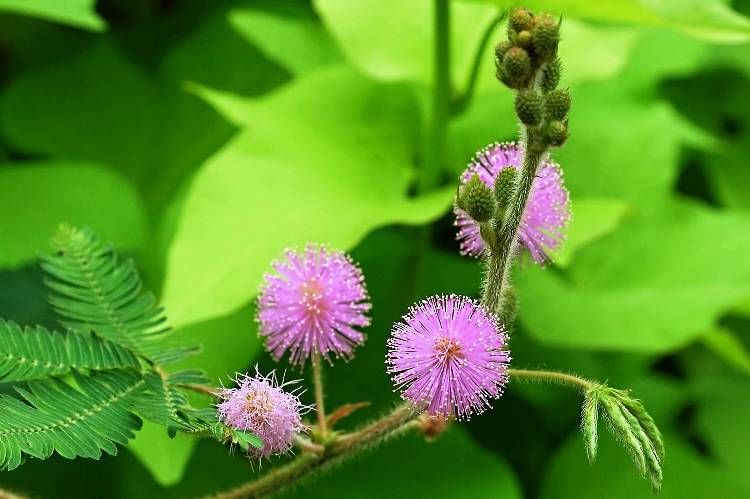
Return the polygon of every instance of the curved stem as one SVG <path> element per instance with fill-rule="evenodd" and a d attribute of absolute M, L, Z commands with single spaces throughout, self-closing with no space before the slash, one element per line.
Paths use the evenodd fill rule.
<path fill-rule="evenodd" d="M 430 127 L 428 133 L 424 158 L 423 170 L 418 180 L 418 191 L 422 193 L 428 191 L 437 185 L 440 179 L 441 163 L 444 157 L 443 152 L 448 121 L 450 114 L 451 88 L 450 73 L 450 9 L 449 0 L 435 0 L 434 5 L 435 10 L 434 27 L 435 39 L 433 64 L 434 66 L 432 107 Z"/>
<path fill-rule="evenodd" d="M 484 53 L 496 26 L 501 22 L 505 15 L 504 12 L 495 17 L 486 27 L 478 46 L 466 86 L 463 92 L 453 101 L 452 114 L 460 114 L 467 108 L 473 97 L 475 91 L 479 73 L 483 59 Z"/>
<path fill-rule="evenodd" d="M 320 354 L 315 354 L 312 360 L 312 372 L 316 405 L 316 410 L 318 422 L 318 427 L 321 435 L 324 439 L 327 433 L 327 426 L 326 415 L 324 405 L 324 393 L 322 377 L 322 359 Z"/>
<path fill-rule="evenodd" d="M 398 407 L 391 413 L 356 432 L 344 435 L 323 446 L 324 451 L 320 453 L 304 453 L 286 465 L 273 469 L 258 479 L 242 485 L 234 489 L 211 496 L 214 499 L 230 499 L 259 498 L 279 491 L 308 477 L 315 471 L 324 469 L 332 464 L 353 453 L 380 442 L 386 438 L 403 432 L 416 427 L 418 423 L 415 418 L 417 413 L 409 403 Z"/>
<path fill-rule="evenodd" d="M 442 171 L 443 152 L 451 110 L 451 70 L 450 47 L 450 0 L 434 0 L 434 24 L 433 77 L 430 120 L 426 134 L 422 154 L 422 167 L 416 182 L 416 194 L 424 194 L 439 184 Z M 412 284 L 408 292 L 409 298 L 413 300 L 417 298 L 427 271 L 426 256 L 431 244 L 432 226 L 426 225 L 417 228 L 415 232 L 415 244 L 417 251 L 414 261 L 410 266 L 411 278 L 406 280 Z"/>
<path fill-rule="evenodd" d="M 570 374 L 553 371 L 527 370 L 522 369 L 509 369 L 508 373 L 512 379 L 517 378 L 537 382 L 544 382 L 569 386 L 585 390 L 590 389 L 597 384 L 590 380 Z"/>

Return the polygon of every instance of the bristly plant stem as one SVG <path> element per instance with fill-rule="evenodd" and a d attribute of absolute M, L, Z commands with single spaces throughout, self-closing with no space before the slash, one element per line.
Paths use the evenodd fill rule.
<path fill-rule="evenodd" d="M 514 188 L 513 194 L 498 234 L 498 250 L 496 254 L 489 254 L 488 273 L 483 294 L 483 303 L 491 311 L 498 314 L 503 321 L 503 309 L 504 289 L 508 284 L 518 237 L 518 231 L 539 163 L 546 149 L 536 130 L 530 127 L 526 127 L 526 136 L 523 166 L 517 178 Z"/>
<path fill-rule="evenodd" d="M 325 438 L 327 431 L 326 415 L 324 405 L 324 392 L 322 376 L 322 358 L 318 352 L 313 356 L 312 363 L 312 373 L 316 406 L 316 410 L 318 422 L 318 427 L 321 437 Z"/>
<path fill-rule="evenodd" d="M 455 98 L 452 105 L 452 114 L 456 115 L 461 113 L 467 108 L 470 103 L 475 91 L 479 73 L 485 55 L 485 51 L 495 28 L 502 20 L 505 16 L 504 11 L 492 19 L 486 28 L 484 32 L 477 48 L 472 66 L 466 86 L 462 93 Z"/>
<path fill-rule="evenodd" d="M 564 385 L 574 387 L 585 391 L 590 389 L 596 385 L 596 383 L 587 379 L 570 374 L 553 371 L 527 370 L 520 369 L 509 369 L 508 373 L 512 379 L 521 379 L 536 382 L 543 382 Z"/>
<path fill-rule="evenodd" d="M 305 452 L 286 465 L 273 469 L 258 479 L 247 483 L 231 490 L 211 496 L 214 499 L 234 499 L 263 497 L 280 491 L 308 477 L 314 472 L 322 469 L 349 455 L 379 442 L 388 437 L 393 436 L 417 427 L 417 413 L 410 404 L 405 404 L 398 407 L 391 413 L 356 432 L 343 435 L 324 446 L 322 452 Z"/>
<path fill-rule="evenodd" d="M 279 492 L 289 486 L 294 485 L 320 470 L 354 453 L 380 443 L 388 438 L 419 427 L 418 413 L 410 403 L 404 403 L 392 412 L 357 431 L 334 437 L 325 444 L 316 444 L 301 437 L 295 442 L 304 452 L 287 464 L 274 469 L 257 479 L 242 485 L 234 489 L 211 496 L 214 499 L 233 499 L 256 498 Z M 595 386 L 595 382 L 570 374 L 558 372 L 515 369 L 509 369 L 508 373 L 512 379 L 559 384 L 576 388 L 585 391 Z"/>

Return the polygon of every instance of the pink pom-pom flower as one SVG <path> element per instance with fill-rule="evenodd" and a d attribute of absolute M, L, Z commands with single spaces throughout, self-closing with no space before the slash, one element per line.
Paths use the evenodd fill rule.
<path fill-rule="evenodd" d="M 264 444 L 262 449 L 248 447 L 250 453 L 256 457 L 268 457 L 273 454 L 287 453 L 291 448 L 295 435 L 306 430 L 302 420 L 302 413 L 308 411 L 309 407 L 302 405 L 295 390 L 290 392 L 285 390 L 287 386 L 298 384 L 299 380 L 278 383 L 273 372 L 267 376 L 261 375 L 256 369 L 256 375 L 252 377 L 246 374 L 237 374 L 235 380 L 238 387 L 220 390 L 217 395 L 221 401 L 217 406 L 219 419 L 227 425 L 237 430 L 248 431 L 258 436 Z"/>
<path fill-rule="evenodd" d="M 507 338 L 503 328 L 495 316 L 487 312 L 478 302 L 463 296 L 450 295 L 432 297 L 412 307 L 402 321 L 394 325 L 388 344 L 387 364 L 394 383 L 402 392 L 402 398 L 409 400 L 432 416 L 455 416 L 461 420 L 491 407 L 490 401 L 502 395 L 504 386 L 508 380 L 507 368 L 510 361 L 510 354 L 506 348 Z"/>
<path fill-rule="evenodd" d="M 325 246 L 309 244 L 302 253 L 287 249 L 283 259 L 274 263 L 275 273 L 266 274 L 258 304 L 257 320 L 260 324 L 259 335 L 267 337 L 266 348 L 277 361 L 289 350 L 291 363 L 301 365 L 308 359 L 318 354 L 330 361 L 331 354 L 337 357 L 351 358 L 355 347 L 361 345 L 366 336 L 356 328 L 368 326 L 370 321 L 366 314 L 371 307 L 361 271 L 345 253 L 328 250 Z"/>
<path fill-rule="evenodd" d="M 559 166 L 548 159 L 543 159 L 537 171 L 519 229 L 519 238 L 521 245 L 538 264 L 545 264 L 549 259 L 549 252 L 558 248 L 564 239 L 566 227 L 570 218 L 569 194 L 563 183 L 562 172 Z M 461 177 L 462 185 L 469 181 L 475 173 L 488 186 L 492 189 L 499 173 L 506 168 L 521 169 L 523 161 L 523 151 L 516 143 L 495 143 L 478 153 Z M 462 254 L 478 257 L 485 252 L 485 244 L 481 237 L 478 224 L 457 206 L 453 208 L 456 218 L 454 225 L 458 227 L 457 240 L 459 241 Z"/>

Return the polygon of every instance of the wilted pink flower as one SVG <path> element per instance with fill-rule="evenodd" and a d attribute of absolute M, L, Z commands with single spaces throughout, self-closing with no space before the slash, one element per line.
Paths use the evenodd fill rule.
<path fill-rule="evenodd" d="M 361 271 L 345 253 L 328 250 L 325 246 L 308 245 L 304 252 L 286 251 L 284 260 L 273 263 L 276 274 L 266 274 L 260 297 L 257 319 L 260 324 L 259 335 L 267 337 L 266 348 L 278 361 L 288 349 L 290 353 L 290 362 L 301 365 L 314 354 L 319 354 L 330 361 L 330 354 L 347 358 L 352 357 L 354 348 L 364 342 L 366 336 L 355 328 L 369 325 L 369 319 L 365 314 L 371 307 Z"/>
<path fill-rule="evenodd" d="M 491 406 L 490 400 L 499 397 L 508 378 L 507 369 L 511 354 L 505 349 L 507 339 L 501 324 L 477 302 L 467 297 L 451 295 L 432 297 L 412 307 L 402 321 L 395 324 L 388 342 L 389 351 L 387 355 L 388 372 L 393 374 L 393 381 L 398 388 L 403 390 L 402 397 L 425 409 L 431 415 L 456 416 L 460 419 L 482 412 Z"/>
<path fill-rule="evenodd" d="M 548 252 L 558 248 L 565 236 L 564 231 L 570 218 L 569 195 L 563 184 L 561 168 L 547 158 L 543 160 L 537 171 L 537 176 L 533 183 L 519 230 L 519 237 L 521 244 L 536 262 L 542 264 L 549 260 Z M 523 150 L 515 143 L 495 143 L 478 153 L 460 179 L 463 185 L 476 173 L 487 186 L 493 187 L 499 172 L 507 168 L 521 169 L 523 160 Z M 485 245 L 480 235 L 478 224 L 474 221 L 461 209 L 454 207 L 456 218 L 455 224 L 458 228 L 457 238 L 460 244 L 462 254 L 480 256 L 485 251 Z"/>
<path fill-rule="evenodd" d="M 288 392 L 283 389 L 300 381 L 283 382 L 279 385 L 273 372 L 267 376 L 262 376 L 256 369 L 256 375 L 252 377 L 245 374 L 237 374 L 235 380 L 239 387 L 220 390 L 218 397 L 224 401 L 217 405 L 219 420 L 236 429 L 251 432 L 259 437 L 264 445 L 262 449 L 248 448 L 257 457 L 268 457 L 273 454 L 285 453 L 291 449 L 293 439 L 296 434 L 305 430 L 300 413 L 310 408 L 302 405 L 295 391 Z"/>

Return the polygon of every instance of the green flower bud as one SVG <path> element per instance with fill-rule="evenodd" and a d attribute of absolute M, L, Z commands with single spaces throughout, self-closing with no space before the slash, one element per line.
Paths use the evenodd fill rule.
<path fill-rule="evenodd" d="M 568 137 L 568 128 L 567 123 L 553 119 L 547 126 L 545 132 L 549 144 L 556 146 L 562 146 Z"/>
<path fill-rule="evenodd" d="M 516 44 L 521 47 L 527 49 L 532 46 L 532 37 L 531 32 L 527 30 L 522 30 L 524 31 L 519 32 L 516 38 Z"/>
<path fill-rule="evenodd" d="M 534 29 L 532 36 L 532 43 L 536 53 L 538 55 L 545 60 L 551 59 L 556 53 L 559 40 L 559 26 L 555 20 L 548 14 L 544 14 L 538 21 Z"/>
<path fill-rule="evenodd" d="M 554 120 L 564 120 L 571 106 L 571 97 L 569 91 L 566 89 L 558 89 L 550 92 L 545 96 L 545 107 L 547 114 L 547 116 Z"/>
<path fill-rule="evenodd" d="M 492 190 L 484 184 L 476 173 L 464 186 L 460 192 L 459 208 L 461 206 L 471 218 L 478 222 L 486 222 L 490 220 L 494 214 L 495 208 L 495 200 Z"/>
<path fill-rule="evenodd" d="M 496 179 L 494 187 L 495 198 L 499 206 L 504 209 L 508 206 L 513 190 L 516 173 L 516 168 L 506 168 L 501 170 Z"/>
<path fill-rule="evenodd" d="M 515 100 L 515 108 L 517 116 L 523 124 L 530 126 L 536 126 L 540 124 L 544 111 L 544 104 L 543 99 L 535 90 L 524 90 L 517 93 Z"/>
<path fill-rule="evenodd" d="M 518 33 L 524 30 L 528 30 L 532 27 L 534 20 L 533 14 L 527 9 L 522 7 L 519 7 L 512 10 L 510 14 L 508 26 L 509 30 L 513 30 Z"/>
<path fill-rule="evenodd" d="M 509 41 L 501 41 L 496 45 L 495 50 L 495 55 L 496 61 L 502 62 L 506 53 L 512 46 Z"/>
<path fill-rule="evenodd" d="M 558 87 L 561 75 L 561 63 L 559 58 L 555 58 L 546 64 L 545 65 L 541 72 L 540 86 L 544 92 L 549 92 Z"/>
<path fill-rule="evenodd" d="M 519 86 L 528 79 L 531 74 L 531 60 L 528 53 L 523 48 L 517 47 L 511 47 L 505 54 L 503 60 L 503 73 L 513 84 L 514 88 Z"/>

